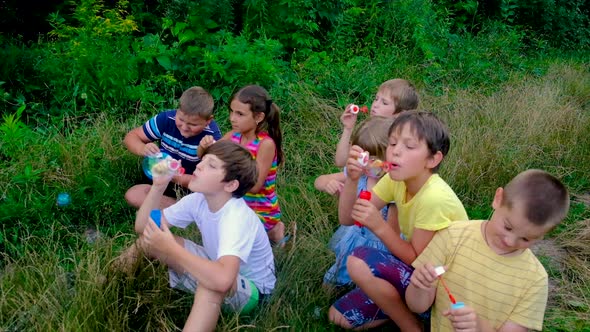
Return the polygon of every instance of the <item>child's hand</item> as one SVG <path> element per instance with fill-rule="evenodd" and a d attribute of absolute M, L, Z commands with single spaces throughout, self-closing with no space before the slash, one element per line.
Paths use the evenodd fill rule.
<path fill-rule="evenodd" d="M 161 187 L 164 186 L 164 187 L 168 185 L 168 184 L 174 177 L 178 177 L 182 176 L 175 172 L 170 172 L 168 168 L 165 168 L 165 171 L 161 172 L 155 172 L 153 168 L 152 171 L 152 185 Z M 163 167 L 168 167 L 166 166 L 160 166 Z"/>
<path fill-rule="evenodd" d="M 143 239 L 146 244 L 157 251 L 165 254 L 171 252 L 175 245 L 178 245 L 173 235 L 170 231 L 166 224 L 167 223 L 162 223 L 161 228 L 158 228 L 154 221 L 150 218 L 144 229 L 143 234 Z"/>
<path fill-rule="evenodd" d="M 349 156 L 346 165 L 346 173 L 348 178 L 352 180 L 358 180 L 364 171 L 362 166 L 358 163 L 358 158 L 363 151 L 363 149 L 358 146 L 354 145 L 349 149 Z"/>
<path fill-rule="evenodd" d="M 336 195 L 340 193 L 344 186 L 344 183 L 340 181 L 332 179 L 327 183 L 325 188 L 325 192 L 331 195 Z"/>
<path fill-rule="evenodd" d="M 341 116 L 340 119 L 341 122 L 346 129 L 353 129 L 357 119 L 357 114 L 353 114 L 351 111 L 351 106 L 354 104 L 350 104 L 346 106 L 345 110 Z"/>
<path fill-rule="evenodd" d="M 355 203 L 352 210 L 351 216 L 353 220 L 357 221 L 364 226 L 368 228 L 375 233 L 378 227 L 385 226 L 388 225 L 384 222 L 380 212 L 376 208 L 369 200 L 358 198 Z"/>
<path fill-rule="evenodd" d="M 200 142 L 199 145 L 202 149 L 206 149 L 207 148 L 216 142 L 213 136 L 212 135 L 208 135 L 204 137 L 203 137 Z"/>
<path fill-rule="evenodd" d="M 450 309 L 443 311 L 443 315 L 449 319 L 455 331 L 468 332 L 480 331 L 478 317 L 474 309 L 468 306 L 463 307 L 458 309 Z"/>
<path fill-rule="evenodd" d="M 145 144 L 143 148 L 142 155 L 145 157 L 155 155 L 161 152 L 160 151 L 159 147 L 154 143 L 150 142 L 150 143 Z"/>
<path fill-rule="evenodd" d="M 410 281 L 411 284 L 420 289 L 427 290 L 434 287 L 438 277 L 433 266 L 429 263 L 420 266 L 416 268 L 412 274 Z"/>

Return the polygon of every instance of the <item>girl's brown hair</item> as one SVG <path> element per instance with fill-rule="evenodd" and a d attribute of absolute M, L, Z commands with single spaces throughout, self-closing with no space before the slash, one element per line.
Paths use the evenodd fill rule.
<path fill-rule="evenodd" d="M 262 130 L 266 130 L 275 143 L 277 158 L 277 164 L 279 165 L 283 162 L 282 135 L 280 125 L 280 109 L 272 100 L 268 92 L 263 87 L 256 85 L 249 85 L 239 90 L 234 96 L 232 100 L 236 99 L 242 103 L 249 104 L 252 112 L 255 113 L 262 113 L 265 115 L 264 120 L 259 123 L 256 129 L 257 133 Z"/>

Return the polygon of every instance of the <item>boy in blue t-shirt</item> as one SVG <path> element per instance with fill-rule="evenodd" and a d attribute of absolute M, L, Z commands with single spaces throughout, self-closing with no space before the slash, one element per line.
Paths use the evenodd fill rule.
<path fill-rule="evenodd" d="M 132 129 L 124 138 L 124 143 L 130 152 L 144 157 L 164 152 L 170 155 L 173 159 L 180 160 L 185 171 L 183 175 L 174 176 L 161 201 L 161 208 L 167 207 L 175 203 L 177 198 L 176 189 L 180 189 L 182 193 L 187 194 L 191 176 L 200 160 L 196 152 L 202 139 L 206 136 L 211 136 L 216 140 L 221 139 L 221 133 L 212 116 L 214 104 L 212 96 L 204 89 L 200 87 L 192 87 L 184 91 L 180 99 L 180 105 L 178 110 L 169 110 L 159 113 L 148 121 L 143 126 Z M 138 184 L 128 189 L 125 195 L 125 199 L 131 206 L 139 208 L 143 202 L 151 186 L 151 180 L 145 177 L 142 184 Z M 153 142 L 160 140 L 160 147 Z"/>

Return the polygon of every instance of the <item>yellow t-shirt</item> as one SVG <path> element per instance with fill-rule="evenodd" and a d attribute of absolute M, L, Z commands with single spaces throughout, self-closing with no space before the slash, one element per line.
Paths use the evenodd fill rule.
<path fill-rule="evenodd" d="M 386 175 L 373 187 L 373 191 L 382 201 L 386 202 L 395 201 L 398 211 L 398 217 L 401 233 L 410 241 L 415 227 L 425 230 L 436 231 L 448 227 L 452 221 L 460 221 L 469 220 L 463 205 L 449 185 L 437 174 L 433 174 L 411 200 L 406 203 L 406 187 L 404 181 L 395 181 Z"/>
<path fill-rule="evenodd" d="M 445 282 L 456 300 L 474 308 L 478 316 L 488 320 L 496 330 L 505 322 L 510 321 L 530 329 L 542 330 L 543 319 L 548 295 L 548 276 L 543 266 L 529 249 L 516 256 L 502 256 L 493 252 L 486 243 L 481 232 L 481 221 L 455 222 L 450 227 L 437 233 L 427 247 L 412 265 L 416 267 L 428 262 L 435 266 L 445 265 L 449 268 L 443 275 Z M 441 283 L 439 283 L 434 304 L 432 308 L 431 321 L 432 331 L 453 331 L 450 320 L 442 315 L 442 311 L 447 310 L 451 303 Z"/>

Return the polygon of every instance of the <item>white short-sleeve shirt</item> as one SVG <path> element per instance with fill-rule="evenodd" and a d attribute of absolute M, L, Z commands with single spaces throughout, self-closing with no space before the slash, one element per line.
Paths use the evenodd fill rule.
<path fill-rule="evenodd" d="M 220 209 L 216 212 L 211 212 L 205 199 L 201 193 L 194 193 L 184 197 L 180 201 L 164 210 L 164 214 L 168 222 L 175 227 L 185 228 L 192 223 L 196 224 L 202 236 L 203 246 L 210 260 L 217 260 L 223 256 L 231 255 L 240 258 L 240 268 L 239 273 L 253 282 L 262 294 L 270 294 L 274 288 L 276 280 L 273 254 L 268 237 L 258 216 L 248 207 L 243 199 L 232 198 Z"/>

